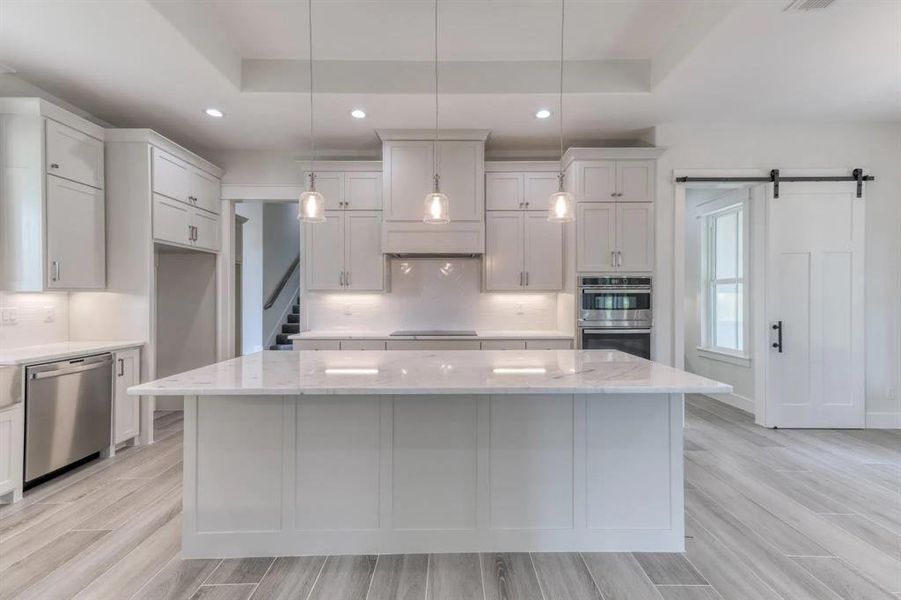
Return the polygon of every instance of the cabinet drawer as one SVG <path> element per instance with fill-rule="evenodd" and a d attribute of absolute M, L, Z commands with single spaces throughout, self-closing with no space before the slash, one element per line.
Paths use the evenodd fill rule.
<path fill-rule="evenodd" d="M 483 340 L 481 343 L 481 350 L 522 350 L 526 349 L 526 340 Z"/>
<path fill-rule="evenodd" d="M 386 350 L 386 340 L 342 340 L 340 343 L 340 350 L 367 351 L 371 351 Z"/>
<path fill-rule="evenodd" d="M 526 349 L 531 350 L 561 350 L 572 349 L 572 340 L 568 339 L 542 339 L 538 340 L 526 340 Z"/>
<path fill-rule="evenodd" d="M 152 157 L 152 192 L 187 203 L 190 189 L 190 168 L 187 163 L 154 147 Z"/>
<path fill-rule="evenodd" d="M 65 125 L 47 119 L 46 124 L 46 173 L 81 183 L 96 188 L 104 188 L 104 149 L 103 142 Z"/>
<path fill-rule="evenodd" d="M 340 350 L 340 340 L 293 340 L 293 348 L 296 350 L 312 350 L 316 351 L 327 350 Z"/>
<path fill-rule="evenodd" d="M 387 340 L 387 350 L 480 350 L 480 344 L 479 340 Z"/>
<path fill-rule="evenodd" d="M 153 236 L 155 240 L 169 242 L 188 246 L 192 245 L 191 224 L 191 209 L 188 205 L 164 196 L 153 194 Z"/>
<path fill-rule="evenodd" d="M 190 196 L 194 205 L 199 208 L 216 214 L 220 214 L 220 207 L 221 197 L 219 180 L 211 175 L 197 169 L 192 169 L 190 176 L 190 187 L 191 191 Z"/>

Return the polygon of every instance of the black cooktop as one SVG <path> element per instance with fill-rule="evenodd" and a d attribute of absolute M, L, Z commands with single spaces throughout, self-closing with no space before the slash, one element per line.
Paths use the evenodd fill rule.
<path fill-rule="evenodd" d="M 476 331 L 472 330 L 399 330 L 391 333 L 390 336 L 402 336 L 406 337 L 410 336 L 425 337 L 473 337 L 477 335 Z"/>

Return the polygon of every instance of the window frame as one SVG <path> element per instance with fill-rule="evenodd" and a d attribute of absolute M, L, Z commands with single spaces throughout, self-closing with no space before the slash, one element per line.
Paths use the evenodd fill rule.
<path fill-rule="evenodd" d="M 751 351 L 750 346 L 749 268 L 750 246 L 748 233 L 749 203 L 745 199 L 701 214 L 702 244 L 701 271 L 702 305 L 701 316 L 702 328 L 701 345 L 698 349 L 701 355 L 714 359 L 741 365 L 749 364 Z M 741 349 L 736 349 L 716 345 L 714 331 L 716 324 L 716 284 L 741 284 L 741 315 L 742 319 L 741 340 Z M 716 278 L 716 254 L 715 250 L 717 218 L 730 213 L 740 216 L 738 227 L 741 277 Z"/>

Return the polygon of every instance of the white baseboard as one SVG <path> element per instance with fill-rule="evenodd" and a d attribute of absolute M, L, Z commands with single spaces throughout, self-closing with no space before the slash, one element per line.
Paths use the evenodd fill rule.
<path fill-rule="evenodd" d="M 866 424 L 867 428 L 878 429 L 901 429 L 901 412 L 867 412 L 866 417 Z"/>
<path fill-rule="evenodd" d="M 712 398 L 728 405 L 739 409 L 748 413 L 753 416 L 755 413 L 755 402 L 752 400 L 736 394 L 707 394 Z"/>

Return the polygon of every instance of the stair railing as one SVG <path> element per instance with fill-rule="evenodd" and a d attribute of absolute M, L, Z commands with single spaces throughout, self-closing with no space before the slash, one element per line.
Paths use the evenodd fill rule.
<path fill-rule="evenodd" d="M 299 266 L 300 255 L 298 255 L 292 262 L 277 284 L 264 305 L 264 310 L 270 309 L 275 303 L 277 299 L 290 279 L 290 278 L 293 273 Z"/>

